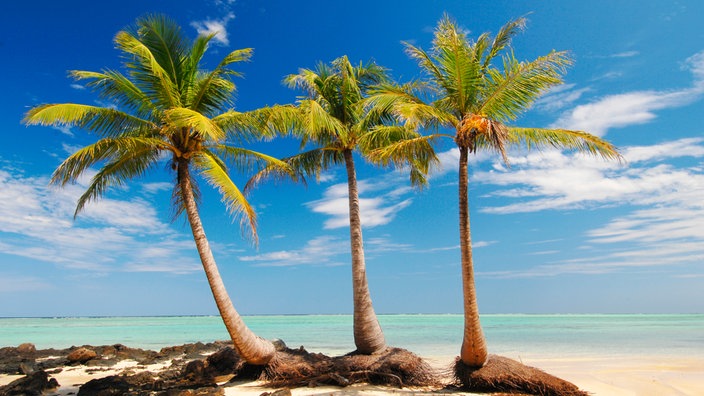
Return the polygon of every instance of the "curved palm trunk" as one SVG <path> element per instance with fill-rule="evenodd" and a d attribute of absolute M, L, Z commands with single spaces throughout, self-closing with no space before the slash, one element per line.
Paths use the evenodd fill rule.
<path fill-rule="evenodd" d="M 272 343 L 257 336 L 248 328 L 232 304 L 218 269 L 203 228 L 198 212 L 192 188 L 187 161 L 183 160 L 178 163 L 178 178 L 185 208 L 199 255 L 218 309 L 236 350 L 243 359 L 249 363 L 257 365 L 267 364 L 273 357 L 275 353 L 275 349 Z"/>
<path fill-rule="evenodd" d="M 384 336 L 373 308 L 368 286 L 365 263 L 361 223 L 359 209 L 359 202 L 356 177 L 352 151 L 344 150 L 344 156 L 348 178 L 350 233 L 352 264 L 353 290 L 354 314 L 353 321 L 355 345 L 359 353 L 370 354 L 383 350 L 386 346 Z"/>
<path fill-rule="evenodd" d="M 480 322 L 476 294 L 472 254 L 469 214 L 468 189 L 468 147 L 460 146 L 459 179 L 459 203 L 460 225 L 460 239 L 464 308 L 464 333 L 460 357 L 464 364 L 471 367 L 480 367 L 484 365 L 487 359 L 487 348 Z"/>

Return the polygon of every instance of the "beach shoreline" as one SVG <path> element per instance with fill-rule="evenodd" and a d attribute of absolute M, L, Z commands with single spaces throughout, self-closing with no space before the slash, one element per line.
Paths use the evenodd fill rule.
<path fill-rule="evenodd" d="M 575 384 L 581 389 L 597 396 L 658 395 L 691 396 L 704 394 L 704 357 L 690 357 L 651 355 L 638 356 L 609 354 L 601 356 L 557 357 L 530 356 L 521 358 L 508 356 Z M 59 370 L 49 370 L 51 378 L 55 378 L 60 384 L 59 388 L 46 394 L 60 396 L 77 394 L 80 386 L 91 380 L 124 373 L 136 373 L 142 371 L 158 373 L 170 365 L 168 360 L 146 365 L 133 360 L 124 359 L 107 366 L 85 365 L 62 365 Z M 357 384 L 342 388 L 330 386 L 291 388 L 292 396 L 333 395 L 362 395 L 377 396 L 393 394 L 400 395 L 444 394 L 461 395 L 474 395 L 472 393 L 443 389 L 443 386 L 428 388 L 401 388 L 363 384 Z M 232 383 L 220 383 L 225 395 L 257 396 L 277 391 L 260 381 L 244 381 Z M 422 356 L 427 363 L 440 375 L 446 385 L 450 383 L 450 367 L 456 357 L 450 356 Z M 0 374 L 0 386 L 6 385 L 24 375 Z"/>

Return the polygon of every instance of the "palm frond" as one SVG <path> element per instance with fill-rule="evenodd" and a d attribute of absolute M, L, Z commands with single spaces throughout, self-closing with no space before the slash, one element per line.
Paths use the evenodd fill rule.
<path fill-rule="evenodd" d="M 169 146 L 159 139 L 153 138 L 129 137 L 114 138 L 116 139 L 108 138 L 101 139 L 95 143 L 80 149 L 64 160 L 57 169 L 53 172 L 50 183 L 62 186 L 66 184 L 75 182 L 82 173 L 94 164 L 107 160 L 118 164 L 122 158 L 131 158 L 132 153 L 140 153 L 145 156 L 147 152 L 154 152 L 157 156 L 161 151 L 169 150 Z"/>
<path fill-rule="evenodd" d="M 367 158 L 373 163 L 384 166 L 394 165 L 398 167 L 403 167 L 409 164 L 410 161 L 417 161 L 431 165 L 438 162 L 438 159 L 433 148 L 433 143 L 440 138 L 451 138 L 452 136 L 445 134 L 433 134 L 401 139 L 397 141 L 378 148 L 371 151 L 367 154 Z"/>
<path fill-rule="evenodd" d="M 181 87 L 182 79 L 184 75 L 182 72 L 184 64 L 189 59 L 185 55 L 190 44 L 188 39 L 182 34 L 181 27 L 172 19 L 162 14 L 155 14 L 139 18 L 136 25 L 137 29 L 136 31 L 138 39 L 147 48 L 154 58 L 167 74 L 176 87 Z"/>
<path fill-rule="evenodd" d="M 131 115 L 116 109 L 85 105 L 67 103 L 65 104 L 48 104 L 35 107 L 29 110 L 22 121 L 27 125 L 76 126 L 98 134 L 99 135 L 113 137 L 132 134 L 136 132 L 145 131 L 156 129 L 156 125 L 149 121 Z"/>
<path fill-rule="evenodd" d="M 158 162 L 160 152 L 154 149 L 153 142 L 139 139 L 122 139 L 106 143 L 116 146 L 111 151 L 115 152 L 109 157 L 110 161 L 101 168 L 93 177 L 88 187 L 78 200 L 74 214 L 75 218 L 84 208 L 87 203 L 102 197 L 110 187 L 122 186 L 129 180 L 143 175 Z M 52 183 L 66 184 L 67 177 L 75 179 L 76 174 L 71 174 L 71 162 L 69 157 L 54 173 L 52 177 Z M 80 168 L 81 162 L 79 158 L 75 159 L 79 166 L 73 169 L 74 172 Z M 66 169 L 61 168 L 66 164 Z"/>
<path fill-rule="evenodd" d="M 609 142 L 594 135 L 581 131 L 577 131 L 562 129 L 551 129 L 510 127 L 508 143 L 511 145 L 518 145 L 526 147 L 527 149 L 549 147 L 572 150 L 600 157 L 606 160 L 616 160 L 619 162 L 623 162 L 623 157 L 615 146 Z"/>
<path fill-rule="evenodd" d="M 251 177 L 245 187 L 245 191 L 250 190 L 266 180 L 272 180 L 276 181 L 287 180 L 299 181 L 306 184 L 306 177 L 314 177 L 319 180 L 321 172 L 335 165 L 339 165 L 344 163 L 344 159 L 339 150 L 335 150 L 328 148 L 317 148 L 289 157 L 281 159 L 288 167 L 274 166 L 269 166 L 261 170 Z"/>
<path fill-rule="evenodd" d="M 420 48 L 404 42 L 406 54 L 417 62 L 422 71 L 429 76 L 429 81 L 439 87 L 443 87 L 444 85 L 445 76 L 435 63 L 434 60 L 427 52 Z"/>
<path fill-rule="evenodd" d="M 198 153 L 193 159 L 193 163 L 197 172 L 204 177 L 207 182 L 218 190 L 222 196 L 222 200 L 226 207 L 229 213 L 233 218 L 242 217 L 240 221 L 241 226 L 244 233 L 253 240 L 255 244 L 257 243 L 256 220 L 256 214 L 253 208 L 249 203 L 244 195 L 231 179 L 223 162 L 217 159 L 209 152 L 204 150 Z"/>
<path fill-rule="evenodd" d="M 101 97 L 110 101 L 122 107 L 135 112 L 141 117 L 150 118 L 156 110 L 154 105 L 146 94 L 130 80 L 119 72 L 110 70 L 106 70 L 102 72 L 95 72 L 74 70 L 69 72 L 70 76 L 77 80 L 90 80 L 87 86 L 96 90 Z"/>
<path fill-rule="evenodd" d="M 296 181 L 296 171 L 287 163 L 274 157 L 256 151 L 243 148 L 224 145 L 217 145 L 210 150 L 213 158 L 220 158 L 226 163 L 237 169 L 239 173 L 245 174 L 271 167 L 277 169 L 277 172 L 288 175 L 292 180 Z"/>
<path fill-rule="evenodd" d="M 230 78 L 241 75 L 227 67 L 236 62 L 248 61 L 251 57 L 253 52 L 252 48 L 246 48 L 233 51 L 224 58 L 222 60 L 213 71 L 205 74 L 197 80 L 193 98 L 189 98 L 187 106 L 194 110 L 211 113 L 220 109 L 232 103 L 232 94 L 235 90 L 235 85 Z"/>
<path fill-rule="evenodd" d="M 181 106 L 178 90 L 178 86 L 176 81 L 172 81 L 172 76 L 164 69 L 150 49 L 136 37 L 127 31 L 120 31 L 115 38 L 115 43 L 117 47 L 128 55 L 129 62 L 126 63 L 127 67 L 132 70 L 131 76 L 133 77 L 137 85 L 148 95 L 156 98 L 162 108 Z"/>
<path fill-rule="evenodd" d="M 483 114 L 502 122 L 514 120 L 523 112 L 543 93 L 549 88 L 562 83 L 562 76 L 566 67 L 570 65 L 572 61 L 566 52 L 553 52 L 526 63 L 517 61 L 511 53 L 504 57 L 504 72 L 493 69 L 488 71 L 490 78 L 488 83 L 483 88 L 485 95 L 478 107 L 474 112 L 478 114 Z"/>
<path fill-rule="evenodd" d="M 312 100 L 304 100 L 299 102 L 298 106 L 301 112 L 301 118 L 302 128 L 312 139 L 325 145 L 337 141 L 345 141 L 348 134 L 347 129 L 343 122 L 329 113 L 322 107 L 318 101 Z"/>
<path fill-rule="evenodd" d="M 526 18 L 521 17 L 504 25 L 496 35 L 493 41 L 489 52 L 483 60 L 483 67 L 484 69 L 488 68 L 493 59 L 510 44 L 511 39 L 517 34 L 523 31 L 527 22 Z M 477 59 L 482 59 L 478 57 Z"/>
<path fill-rule="evenodd" d="M 222 141 L 226 136 L 224 131 L 211 119 L 199 112 L 186 108 L 179 107 L 169 109 L 164 112 L 165 120 L 169 125 L 171 130 L 178 130 L 185 128 L 190 130 L 206 139 L 216 142 Z"/>

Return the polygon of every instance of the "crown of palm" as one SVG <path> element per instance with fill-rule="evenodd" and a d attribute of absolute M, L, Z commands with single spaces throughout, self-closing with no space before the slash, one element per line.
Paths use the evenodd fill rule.
<path fill-rule="evenodd" d="M 416 61 L 426 77 L 423 81 L 397 86 L 388 85 L 378 89 L 370 99 L 370 103 L 393 113 L 407 125 L 414 128 L 427 127 L 434 128 L 451 127 L 455 134 L 434 133 L 415 140 L 429 148 L 429 143 L 443 137 L 453 138 L 457 144 L 470 150 L 486 149 L 498 152 L 507 163 L 507 146 L 521 144 L 529 148 L 547 146 L 573 149 L 599 155 L 608 159 L 620 159 L 618 152 L 610 143 L 584 132 L 560 129 L 520 128 L 507 125 L 529 109 L 533 102 L 549 88 L 562 83 L 562 75 L 571 62 L 567 53 L 555 51 L 527 62 L 518 61 L 509 47 L 511 39 L 525 27 L 525 19 L 521 18 L 506 24 L 493 38 L 487 33 L 480 35 L 476 41 L 471 41 L 446 14 L 437 26 L 430 52 L 406 43 L 406 53 Z M 411 144 L 396 144 L 376 150 L 371 156 L 380 161 L 394 161 L 412 149 Z M 500 67 L 495 66 L 499 58 Z"/>
<path fill-rule="evenodd" d="M 209 183 L 222 193 L 224 203 L 233 215 L 243 214 L 243 224 L 247 224 L 254 237 L 255 213 L 230 177 L 227 163 L 241 170 L 249 169 L 262 162 L 282 166 L 286 165 L 263 154 L 227 145 L 226 139 L 243 142 L 263 137 L 267 130 L 256 126 L 265 114 L 254 112 L 246 114 L 229 110 L 235 88 L 232 78 L 239 75 L 229 67 L 234 63 L 249 60 L 252 49 L 235 50 L 224 57 L 212 71 L 205 71 L 199 68 L 213 35 L 199 37 L 191 43 L 183 37 L 179 26 L 164 16 L 149 16 L 138 20 L 136 26 L 120 32 L 115 36 L 115 44 L 123 54 L 126 75 L 109 69 L 100 72 L 72 71 L 70 76 L 84 81 L 103 98 L 115 106 L 107 107 L 73 104 L 52 104 L 39 106 L 30 110 L 24 120 L 27 124 L 76 126 L 98 134 L 100 140 L 75 152 L 57 168 L 52 177 L 52 183 L 63 185 L 74 181 L 91 166 L 100 164 L 99 170 L 78 202 L 76 215 L 82 210 L 87 202 L 99 198 L 112 186 L 120 185 L 151 170 L 165 155 L 170 156 L 174 168 L 177 161 L 186 161 Z M 175 203 L 177 214 L 184 210 L 176 182 Z"/>

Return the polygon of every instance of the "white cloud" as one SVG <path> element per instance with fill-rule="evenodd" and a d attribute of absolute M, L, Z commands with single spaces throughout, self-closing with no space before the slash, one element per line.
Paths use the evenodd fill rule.
<path fill-rule="evenodd" d="M 254 266 L 265 267 L 281 267 L 305 265 L 332 266 L 344 265 L 336 260 L 335 257 L 350 252 L 349 240 L 344 240 L 331 236 L 319 236 L 307 242 L 303 248 L 295 250 L 285 250 L 260 254 L 252 256 L 243 256 L 239 258 L 241 261 L 254 263 Z"/>
<path fill-rule="evenodd" d="M 152 183 L 145 183 L 141 185 L 143 191 L 148 193 L 153 194 L 163 191 L 167 191 L 172 190 L 174 186 L 173 183 L 163 182 L 156 182 Z"/>
<path fill-rule="evenodd" d="M 686 105 L 699 98 L 704 94 L 704 50 L 687 59 L 684 67 L 694 75 L 693 85 L 687 88 L 671 91 L 639 91 L 607 96 L 591 103 L 578 106 L 571 110 L 564 113 L 551 127 L 586 131 L 599 136 L 604 136 L 610 129 L 642 124 L 646 123 L 656 118 L 656 111 Z"/>
<path fill-rule="evenodd" d="M 673 141 L 651 146 L 626 147 L 623 152 L 625 159 L 632 166 L 626 166 L 579 154 L 568 155 L 555 150 L 528 154 L 524 156 L 510 158 L 513 167 L 510 171 L 498 166 L 489 171 L 478 171 L 473 176 L 474 182 L 509 187 L 495 191 L 490 195 L 513 198 L 522 198 L 521 202 L 500 206 L 484 207 L 482 211 L 490 213 L 514 213 L 556 209 L 567 209 L 599 204 L 648 204 L 701 187 L 698 183 L 704 183 L 704 175 L 696 168 L 677 168 L 665 163 L 645 163 L 651 161 L 693 156 L 704 157 L 704 139 L 696 138 Z"/>
<path fill-rule="evenodd" d="M 63 125 L 61 126 L 52 126 L 52 128 L 60 132 L 65 135 L 73 137 L 75 136 L 73 132 L 72 131 L 70 126 Z"/>
<path fill-rule="evenodd" d="M 74 83 L 75 84 L 70 84 L 70 87 L 77 90 L 83 90 L 87 89 L 83 85 Z"/>
<path fill-rule="evenodd" d="M 410 187 L 402 185 L 403 181 L 395 174 L 387 174 L 384 180 L 367 181 L 363 180 L 358 181 L 358 189 L 360 213 L 360 219 L 363 227 L 369 228 L 387 224 L 393 220 L 397 213 L 411 204 L 412 199 L 403 197 L 410 193 Z M 340 183 L 328 187 L 325 191 L 322 199 L 310 202 L 306 204 L 313 212 L 325 214 L 330 218 L 324 222 L 324 229 L 333 229 L 349 226 L 349 204 L 347 183 Z M 377 197 L 365 198 L 375 193 Z"/>
<path fill-rule="evenodd" d="M 539 110 L 551 112 L 563 109 L 571 105 L 582 97 L 586 93 L 591 91 L 592 89 L 588 87 L 587 88 L 573 89 L 576 84 L 563 84 L 550 90 L 538 100 L 536 101 L 535 106 Z"/>
<path fill-rule="evenodd" d="M 229 44 L 228 32 L 226 27 L 228 22 L 235 17 L 234 13 L 230 12 L 220 19 L 209 19 L 202 21 L 195 21 L 190 24 L 197 30 L 199 36 L 205 36 L 215 34 L 212 42 L 218 43 L 224 46 L 228 46 Z"/>
<path fill-rule="evenodd" d="M 513 159 L 514 169 L 510 171 L 495 170 L 475 173 L 475 181 L 500 187 L 492 195 L 507 197 L 520 197 L 520 202 L 499 206 L 483 207 L 482 211 L 497 214 L 603 206 L 623 206 L 627 212 L 586 233 L 587 244 L 582 251 L 589 252 L 587 257 L 552 263 L 516 272 L 485 272 L 483 276 L 504 277 L 552 276 L 565 273 L 604 274 L 635 267 L 684 266 L 704 262 L 704 170 L 701 165 L 676 167 L 668 162 L 686 157 L 704 158 L 704 138 L 686 138 L 656 145 L 627 147 L 622 151 L 630 166 L 622 166 L 578 155 L 566 155 L 553 150 L 546 155 L 532 154 Z"/>
<path fill-rule="evenodd" d="M 623 52 L 610 55 L 609 57 L 614 58 L 628 58 L 636 56 L 640 54 L 640 52 L 638 51 L 633 50 L 631 51 L 625 51 Z"/>
<path fill-rule="evenodd" d="M 190 262 L 183 257 L 193 257 L 194 244 L 174 232 L 157 218 L 156 211 L 152 205 L 138 198 L 127 201 L 108 197 L 89 204 L 74 222 L 73 215 L 77 199 L 83 192 L 82 184 L 68 185 L 61 189 L 48 186 L 48 177 L 26 177 L 12 171 L 0 169 L 0 223 L 0 234 L 2 238 L 0 253 L 44 261 L 68 268 L 102 272 L 144 270 L 176 272 L 193 271 L 199 267 L 195 258 Z"/>

